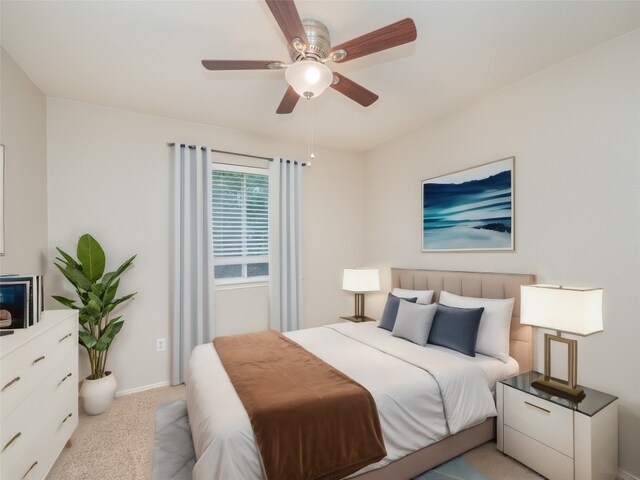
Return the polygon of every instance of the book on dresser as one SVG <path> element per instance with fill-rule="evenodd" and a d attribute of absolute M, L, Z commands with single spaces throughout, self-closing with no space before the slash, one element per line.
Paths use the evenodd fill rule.
<path fill-rule="evenodd" d="M 78 416 L 78 310 L 44 310 L 39 323 L 26 329 L 16 330 L 13 335 L 0 338 L 0 440 L 0 479 L 44 479 L 77 426 Z"/>
<path fill-rule="evenodd" d="M 42 313 L 44 309 L 43 276 L 27 274 L 15 275 L 0 275 L 0 330 L 12 330 L 26 328 L 35 325 L 40 321 Z"/>

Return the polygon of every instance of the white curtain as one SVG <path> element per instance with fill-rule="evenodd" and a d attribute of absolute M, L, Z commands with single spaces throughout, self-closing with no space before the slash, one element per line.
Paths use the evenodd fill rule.
<path fill-rule="evenodd" d="M 297 162 L 283 160 L 276 158 L 270 165 L 269 204 L 270 216 L 270 327 L 280 331 L 297 330 L 303 326 L 302 311 L 302 237 L 301 233 L 302 221 L 302 165 Z"/>
<path fill-rule="evenodd" d="M 171 384 L 176 385 L 184 381 L 187 365 L 192 349 L 197 345 L 211 341 L 214 337 L 213 300 L 212 288 L 213 284 L 213 262 L 211 220 L 211 166 L 208 148 L 174 144 L 174 175 L 173 270 L 172 315 Z"/>

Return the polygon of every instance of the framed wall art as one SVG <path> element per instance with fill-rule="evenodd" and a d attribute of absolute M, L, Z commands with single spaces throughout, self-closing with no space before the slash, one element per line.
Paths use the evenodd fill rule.
<path fill-rule="evenodd" d="M 4 228 L 5 224 L 4 213 L 4 186 L 5 164 L 5 149 L 4 145 L 0 144 L 0 255 L 5 255 L 5 235 Z"/>
<path fill-rule="evenodd" d="M 515 249 L 514 230 L 514 180 L 515 156 L 422 181 L 422 252 L 503 250 L 507 251 Z"/>

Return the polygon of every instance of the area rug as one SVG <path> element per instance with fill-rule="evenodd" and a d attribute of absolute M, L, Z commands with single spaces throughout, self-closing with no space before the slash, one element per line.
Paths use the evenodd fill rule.
<path fill-rule="evenodd" d="M 186 400 L 178 400 L 158 405 L 156 413 L 152 480 L 191 480 L 191 473 L 195 464 L 195 456 L 187 414 Z"/>
<path fill-rule="evenodd" d="M 159 405 L 156 412 L 156 430 L 154 444 L 153 469 L 152 480 L 190 480 L 195 459 L 185 400 L 178 400 Z M 487 480 L 487 478 L 472 467 L 460 456 L 418 476 L 413 480 Z"/>

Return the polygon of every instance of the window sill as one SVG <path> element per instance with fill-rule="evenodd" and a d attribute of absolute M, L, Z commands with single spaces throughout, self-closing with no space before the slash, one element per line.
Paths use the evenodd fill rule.
<path fill-rule="evenodd" d="M 260 278 L 262 279 L 250 280 L 245 279 L 239 280 L 233 280 L 219 281 L 214 284 L 214 290 L 219 291 L 239 289 L 250 288 L 257 288 L 269 286 L 269 280 L 264 278 Z"/>

